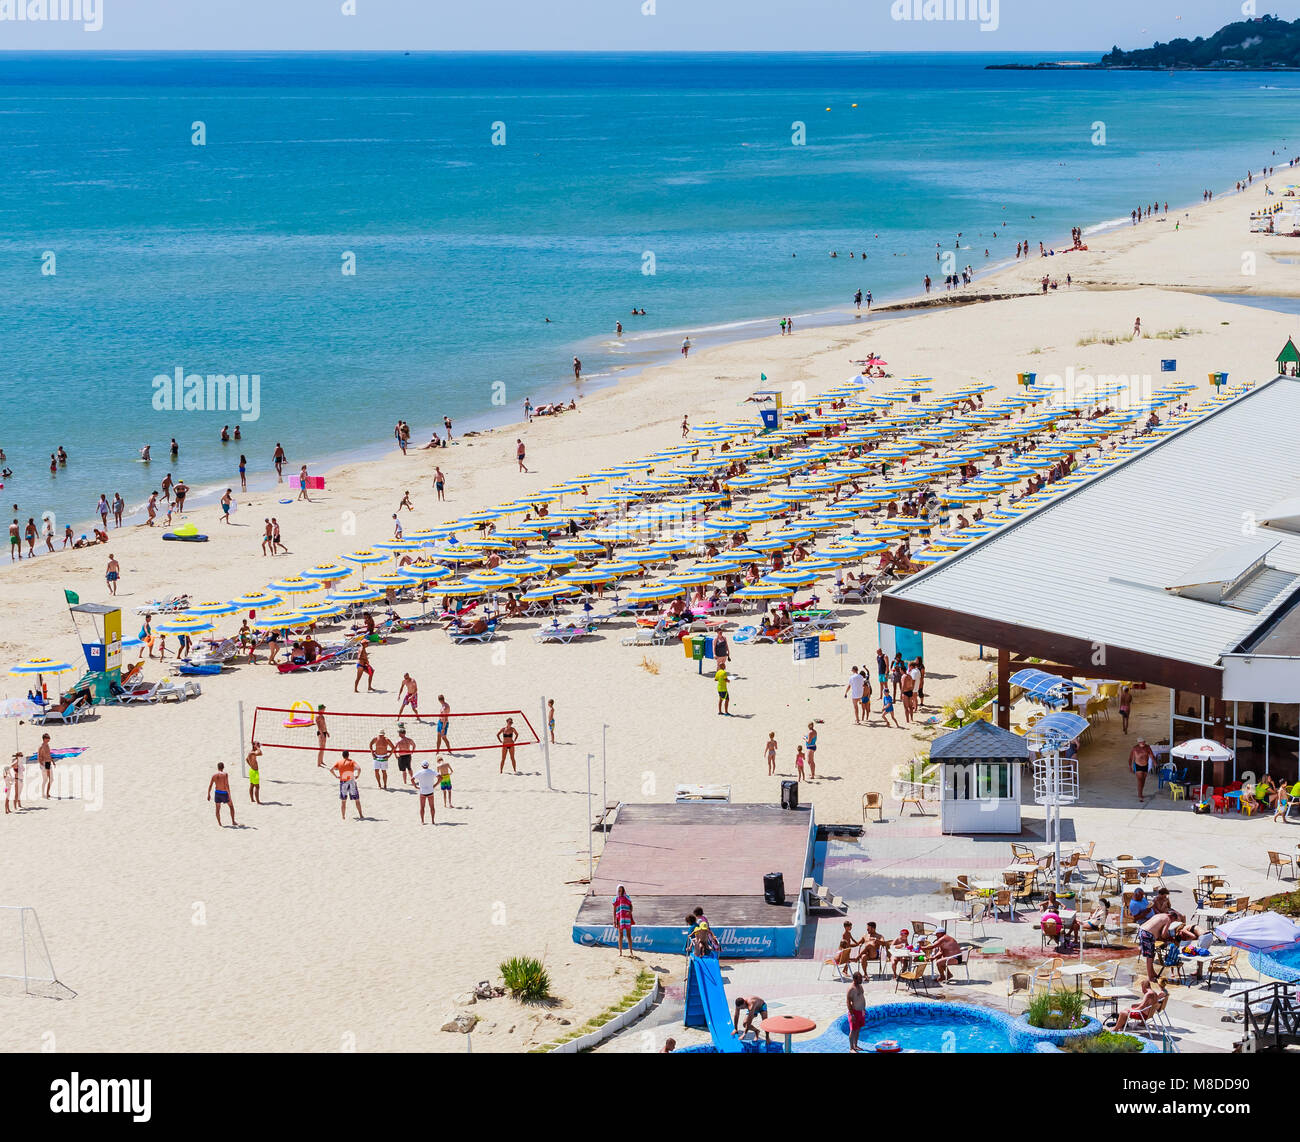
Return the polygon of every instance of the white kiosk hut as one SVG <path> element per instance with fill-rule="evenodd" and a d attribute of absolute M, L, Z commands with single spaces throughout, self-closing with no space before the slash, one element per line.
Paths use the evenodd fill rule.
<path fill-rule="evenodd" d="M 1021 830 L 1021 785 L 1023 768 L 1029 761 L 1030 749 L 1023 737 L 985 721 L 977 721 L 934 740 L 929 761 L 941 767 L 941 831 L 945 834 L 1019 834 Z"/>

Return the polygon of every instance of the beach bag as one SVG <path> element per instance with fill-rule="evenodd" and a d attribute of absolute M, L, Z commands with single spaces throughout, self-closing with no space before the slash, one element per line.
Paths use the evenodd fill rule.
<path fill-rule="evenodd" d="M 1173 967 L 1178 965 L 1180 961 L 1180 951 L 1179 946 L 1176 941 L 1171 941 L 1166 946 L 1162 958 L 1162 964 L 1167 967 Z"/>

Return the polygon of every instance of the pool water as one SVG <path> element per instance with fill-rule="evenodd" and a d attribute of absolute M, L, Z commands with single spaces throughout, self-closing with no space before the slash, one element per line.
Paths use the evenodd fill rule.
<path fill-rule="evenodd" d="M 1261 974 L 1283 982 L 1300 982 L 1300 947 L 1272 953 L 1251 953 L 1249 957 L 1251 963 Z"/>
<path fill-rule="evenodd" d="M 867 1021 L 859 1037 L 859 1046 L 871 1052 L 878 1042 L 894 1040 L 904 1052 L 925 1053 L 1013 1053 L 1034 1048 L 1025 1036 L 1019 1034 L 1012 1017 L 989 1009 L 944 1002 L 899 1001 L 870 1007 L 866 1011 Z M 844 1015 L 838 1018 L 816 1039 L 795 1042 L 795 1053 L 842 1053 L 848 1050 L 848 1017 Z"/>

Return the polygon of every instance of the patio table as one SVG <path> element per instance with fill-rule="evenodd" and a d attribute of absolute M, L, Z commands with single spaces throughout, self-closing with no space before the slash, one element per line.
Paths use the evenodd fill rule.
<path fill-rule="evenodd" d="M 1096 965 L 1084 963 L 1073 963 L 1062 966 L 1058 971 L 1062 978 L 1073 978 L 1077 991 L 1081 990 L 1081 980 L 1086 975 L 1096 973 Z"/>
<path fill-rule="evenodd" d="M 758 1027 L 765 1035 L 776 1034 L 784 1036 L 784 1053 L 791 1053 L 792 1035 L 807 1033 L 816 1029 L 817 1025 L 814 1021 L 805 1017 L 791 1015 L 769 1016 L 759 1023 Z"/>
<path fill-rule="evenodd" d="M 1096 989 L 1096 994 L 1100 997 L 1111 1002 L 1113 1017 L 1118 1018 L 1118 1003 L 1121 998 L 1136 998 L 1136 994 L 1128 987 L 1120 985 L 1115 985 Z"/>

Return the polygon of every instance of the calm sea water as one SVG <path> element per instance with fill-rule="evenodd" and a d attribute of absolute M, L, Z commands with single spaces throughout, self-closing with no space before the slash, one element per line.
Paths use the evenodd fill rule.
<path fill-rule="evenodd" d="M 200 489 L 232 483 L 240 450 L 254 480 L 265 480 L 277 440 L 295 463 L 336 458 L 382 444 L 402 416 L 420 444 L 445 414 L 463 427 L 517 417 L 524 397 L 570 396 L 575 352 L 597 384 L 680 343 L 774 331 L 777 317 L 843 311 L 858 287 L 882 299 L 912 292 L 962 231 L 957 263 L 986 268 L 1011 256 L 1017 239 L 1059 241 L 1069 228 L 1124 217 L 1138 201 L 1186 203 L 1281 154 L 1295 128 L 1297 76 L 1013 73 L 983 70 L 999 57 L 970 55 L 240 56 L 0 56 L 0 441 L 15 475 L 5 483 L 3 506 L 84 521 L 101 491 L 139 505 L 168 469 Z M 242 446 L 217 442 L 232 413 L 155 411 L 153 377 L 174 371 L 260 375 L 260 419 L 245 423 Z M 51 478 L 48 454 L 62 444 L 73 461 Z M 156 457 L 147 470 L 135 458 L 146 441 Z M 169 438 L 181 443 L 180 464 L 167 462 Z M 192 145 L 193 123 L 203 122 L 207 145 Z M 793 145 L 794 123 L 806 124 L 806 145 Z M 346 252 L 355 255 L 355 275 L 341 273 Z"/>

